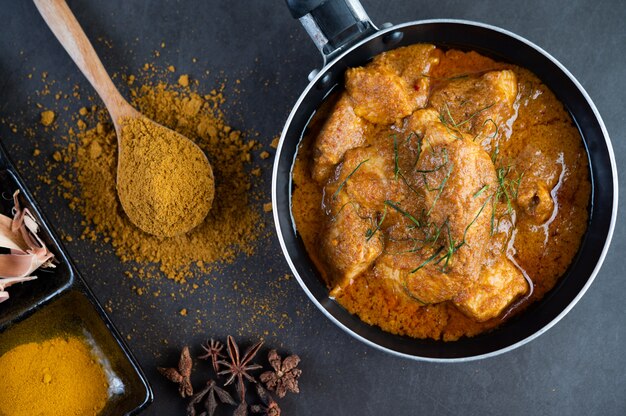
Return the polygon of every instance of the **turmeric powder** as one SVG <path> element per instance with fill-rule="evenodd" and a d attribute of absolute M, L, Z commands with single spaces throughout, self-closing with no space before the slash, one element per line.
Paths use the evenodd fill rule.
<path fill-rule="evenodd" d="M 122 205 L 130 220 L 142 230 L 156 236 L 170 237 L 188 232 L 203 221 L 211 207 L 214 194 L 214 182 L 212 169 L 206 157 L 194 143 L 173 131 L 142 117 L 122 119 L 117 178 L 117 190 Z"/>
<path fill-rule="evenodd" d="M 104 407 L 108 398 L 108 382 L 103 368 L 95 359 L 86 343 L 73 336 L 67 338 L 57 337 L 38 343 L 28 343 L 17 346 L 0 357 L 0 373 L 3 379 L 0 391 L 0 415 L 21 416 L 39 415 L 44 416 L 78 416 L 97 415 Z"/>

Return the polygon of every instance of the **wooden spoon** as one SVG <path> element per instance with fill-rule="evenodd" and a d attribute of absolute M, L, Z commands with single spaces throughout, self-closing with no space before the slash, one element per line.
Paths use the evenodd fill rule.
<path fill-rule="evenodd" d="M 122 207 L 131 221 L 144 231 L 154 235 L 168 237 L 186 233 L 203 221 L 211 207 L 214 194 L 214 180 L 211 166 L 202 150 L 187 138 L 145 117 L 131 106 L 117 90 L 85 34 L 64 0 L 34 0 L 35 5 L 54 34 L 102 99 L 112 118 L 118 141 L 117 191 Z"/>

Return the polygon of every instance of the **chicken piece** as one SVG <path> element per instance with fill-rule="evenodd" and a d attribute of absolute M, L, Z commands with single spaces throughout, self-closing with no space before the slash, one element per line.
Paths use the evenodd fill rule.
<path fill-rule="evenodd" d="M 351 283 L 352 279 L 367 269 L 382 252 L 383 242 L 380 237 L 382 233 L 375 232 L 383 216 L 384 201 L 389 198 L 393 198 L 399 182 L 393 180 L 393 144 L 382 142 L 380 148 L 373 146 L 352 149 L 346 152 L 343 162 L 339 165 L 336 178 L 325 187 L 323 206 L 328 215 L 324 230 L 321 234 L 320 241 L 321 252 L 326 259 L 332 275 L 328 279 L 333 285 L 332 295 Z"/>
<path fill-rule="evenodd" d="M 355 113 L 370 122 L 377 124 L 391 124 L 409 115 L 418 108 L 423 108 L 427 103 L 429 92 L 429 80 L 427 76 L 432 65 L 438 62 L 438 58 L 433 53 L 435 47 L 431 45 L 416 45 L 412 47 L 402 48 L 382 54 L 371 63 L 363 67 L 349 69 L 346 73 L 346 89 L 353 101 Z"/>
<path fill-rule="evenodd" d="M 426 105 L 429 93 L 429 83 L 430 79 L 428 76 L 432 67 L 438 64 L 440 60 L 440 53 L 433 44 L 416 44 L 410 46 L 398 48 L 381 54 L 376 57 L 373 62 L 377 64 L 386 66 L 391 68 L 406 81 L 409 86 L 419 93 L 417 96 L 420 108 Z"/>
<path fill-rule="evenodd" d="M 435 303 L 452 299 L 476 279 L 483 261 L 486 244 L 490 236 L 489 202 L 497 184 L 495 169 L 488 154 L 470 139 L 454 139 L 440 121 L 433 121 L 432 109 L 419 112 L 413 121 L 415 130 L 423 134 L 421 155 L 414 170 L 405 174 L 423 196 L 415 206 L 404 204 L 399 208 L 408 213 L 415 213 L 419 226 L 406 227 L 406 236 L 395 234 L 394 241 L 388 241 L 385 253 L 376 261 L 375 274 L 384 279 L 396 290 L 400 290 L 424 303 Z M 419 120 L 424 121 L 424 125 L 419 125 Z"/>
<path fill-rule="evenodd" d="M 530 128 L 519 137 L 527 143 L 517 156 L 515 163 L 515 170 L 523 174 L 517 191 L 517 205 L 521 208 L 521 212 L 527 220 L 536 225 L 542 224 L 549 220 L 554 211 L 555 203 L 552 192 L 558 184 L 565 172 L 564 157 L 563 153 L 551 145 L 554 139 L 550 136 L 550 130 L 542 126 L 535 126 Z"/>
<path fill-rule="evenodd" d="M 344 160 L 338 169 L 336 180 L 328 185 L 325 190 L 326 196 L 324 200 L 325 205 L 337 207 L 340 200 L 342 206 L 347 200 L 358 204 L 361 208 L 361 214 L 372 216 L 377 212 L 382 212 L 385 206 L 384 202 L 389 199 L 394 200 L 399 197 L 401 182 L 395 180 L 394 167 L 394 153 L 393 142 L 390 138 L 375 145 L 348 150 L 345 155 Z M 342 187 L 339 195 L 335 194 L 340 186 Z"/>
<path fill-rule="evenodd" d="M 470 140 L 473 138 L 459 131 L 448 128 L 445 124 L 441 122 L 441 117 L 435 109 L 430 108 L 415 111 L 411 116 L 406 118 L 403 127 L 405 133 L 414 133 L 422 142 L 422 151 L 437 145 L 442 145 L 466 138 Z"/>
<path fill-rule="evenodd" d="M 339 213 L 326 223 L 324 230 L 321 234 L 320 251 L 323 260 L 326 260 L 330 274 L 327 279 L 332 284 L 331 296 L 336 296 L 337 292 L 350 284 L 354 278 L 367 269 L 381 253 L 383 249 L 383 243 L 378 232 L 368 239 L 372 229 L 371 221 L 360 216 L 358 205 L 348 202 Z"/>
<path fill-rule="evenodd" d="M 483 268 L 479 278 L 469 289 L 457 297 L 454 302 L 459 310 L 476 321 L 481 322 L 497 317 L 516 299 L 527 292 L 529 288 L 528 283 L 523 274 L 511 261 L 504 256 L 502 256 L 501 260 L 492 266 Z"/>
<path fill-rule="evenodd" d="M 312 168 L 312 177 L 320 184 L 324 184 L 328 179 L 334 168 L 342 159 L 347 150 L 363 145 L 365 141 L 365 136 L 366 122 L 355 114 L 350 99 L 346 94 L 342 94 L 333 109 L 329 117 L 317 137 L 314 148 L 314 162 Z"/>
<path fill-rule="evenodd" d="M 377 124 L 390 124 L 411 114 L 419 105 L 416 92 L 400 77 L 391 69 L 384 66 L 372 65 L 367 67 L 352 68 L 346 71 L 346 89 L 353 101 L 355 113 L 370 122 Z"/>
<path fill-rule="evenodd" d="M 510 70 L 488 72 L 479 77 L 470 77 L 451 80 L 433 92 L 430 99 L 430 104 L 441 114 L 449 128 L 468 133 L 478 138 L 488 152 L 492 151 L 493 144 L 502 132 L 510 128 L 506 123 L 515 116 L 514 103 L 517 96 L 517 78 L 514 72 Z"/>
<path fill-rule="evenodd" d="M 551 190 L 544 181 L 535 177 L 529 175 L 520 182 L 517 198 L 517 204 L 523 210 L 524 214 L 533 218 L 533 222 L 537 224 L 543 224 L 551 217 L 554 211 L 555 204 L 551 194 Z"/>
<path fill-rule="evenodd" d="M 346 73 L 346 92 L 341 94 L 325 123 L 318 134 L 314 148 L 314 162 L 312 168 L 312 176 L 321 186 L 327 182 L 335 166 L 340 163 L 346 151 L 364 145 L 369 122 L 380 124 L 390 124 L 412 113 L 415 109 L 426 105 L 429 91 L 429 78 L 424 76 L 439 59 L 434 46 L 421 44 L 394 50 L 376 57 L 373 62 L 363 68 L 349 69 Z"/>

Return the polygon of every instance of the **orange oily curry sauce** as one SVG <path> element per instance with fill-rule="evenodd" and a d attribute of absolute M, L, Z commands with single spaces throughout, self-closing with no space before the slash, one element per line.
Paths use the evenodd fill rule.
<path fill-rule="evenodd" d="M 328 99 L 311 121 L 300 145 L 293 171 L 292 208 L 296 226 L 309 254 L 330 289 L 330 296 L 364 321 L 389 332 L 419 338 L 455 340 L 463 336 L 472 336 L 496 327 L 547 293 L 564 273 L 577 252 L 588 221 L 588 206 L 591 191 L 587 156 L 579 133 L 563 106 L 542 82 L 525 68 L 498 62 L 474 52 L 444 51 L 430 45 L 419 44 L 383 53 L 366 66 L 347 70 L 345 88 Z"/>

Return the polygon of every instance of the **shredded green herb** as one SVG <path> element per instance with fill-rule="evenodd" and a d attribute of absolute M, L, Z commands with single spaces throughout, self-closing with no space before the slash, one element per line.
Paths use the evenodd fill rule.
<path fill-rule="evenodd" d="M 428 190 L 431 191 L 438 190 L 437 195 L 436 195 L 432 205 L 428 211 L 426 215 L 429 216 L 439 199 L 443 192 L 445 186 L 447 182 L 451 175 L 454 166 L 451 162 L 450 167 L 450 168 L 447 173 L 443 180 L 438 188 L 432 188 L 432 189 L 428 187 L 427 180 L 425 175 L 423 175 L 424 177 L 425 185 Z"/>
<path fill-rule="evenodd" d="M 448 266 L 453 254 L 465 244 L 464 240 L 457 244 L 451 235 L 451 231 L 448 225 L 447 230 L 448 244 L 446 249 L 446 253 L 439 259 L 434 264 L 439 264 L 445 260 L 445 262 L 441 269 L 444 274 L 448 269 Z"/>
<path fill-rule="evenodd" d="M 456 128 L 451 126 L 446 120 L 444 115 L 440 114 L 439 119 L 442 124 L 453 138 L 459 140 L 463 140 L 463 137 L 461 132 Z M 446 103 L 446 107 L 447 109 L 447 105 Z M 450 117 L 452 117 L 451 114 Z M 448 112 L 449 114 L 449 109 Z"/>
<path fill-rule="evenodd" d="M 423 305 L 429 304 L 418 297 L 413 294 L 408 287 L 407 281 L 408 275 L 406 275 L 403 281 L 403 285 L 402 286 L 405 293 L 412 299 Z"/>
<path fill-rule="evenodd" d="M 468 78 L 470 74 L 462 74 L 454 76 L 448 77 L 434 77 L 427 74 L 421 74 L 420 76 L 424 78 L 428 78 L 436 80 L 444 81 L 448 81 L 460 79 Z"/>
<path fill-rule="evenodd" d="M 451 136 L 459 140 L 462 140 L 462 133 L 459 129 L 459 127 L 469 122 L 479 114 L 487 110 L 495 105 L 495 102 L 482 108 L 469 115 L 466 119 L 462 121 L 457 123 L 454 119 L 449 108 L 448 103 L 444 104 L 444 109 L 447 114 L 449 121 L 446 119 L 445 114 L 440 112 L 440 119 L 441 123 L 445 126 Z M 477 136 L 472 139 L 475 140 Z M 459 135 L 454 134 L 458 133 Z M 484 121 L 483 127 L 485 123 Z"/>
<path fill-rule="evenodd" d="M 385 218 L 387 214 L 387 205 L 386 207 L 385 205 L 383 214 L 381 218 L 377 224 L 374 230 L 368 229 L 366 232 L 366 241 L 369 241 L 375 234 L 380 228 L 385 219 Z"/>
<path fill-rule="evenodd" d="M 444 156 L 444 160 L 441 164 L 436 167 L 432 169 L 428 169 L 422 170 L 418 169 L 414 169 L 414 172 L 419 173 L 432 173 L 438 171 L 443 167 L 448 164 L 449 161 L 447 149 L 443 148 L 442 152 Z"/>
<path fill-rule="evenodd" d="M 468 118 L 461 122 L 457 124 L 455 124 L 455 128 L 457 128 L 470 121 L 474 118 L 479 114 L 487 110 L 495 105 L 495 103 L 493 103 L 483 108 L 478 110 L 470 115 Z"/>
<path fill-rule="evenodd" d="M 464 231 L 463 240 L 463 244 L 467 243 L 466 242 L 466 237 L 467 233 L 470 228 L 475 222 L 481 214 L 483 211 L 485 207 L 491 198 L 491 196 L 485 200 L 485 201 L 476 215 L 473 219 L 466 227 Z"/>
<path fill-rule="evenodd" d="M 495 129 L 494 133 L 490 136 L 487 138 L 491 139 L 495 138 L 497 136 L 499 129 L 499 128 L 496 122 L 491 118 L 490 118 L 486 120 L 485 121 L 482 126 L 483 127 L 489 122 L 490 122 L 494 125 Z"/>
<path fill-rule="evenodd" d="M 489 188 L 489 185 L 484 184 L 473 196 L 473 198 L 477 198 L 479 196 L 486 190 Z"/>
<path fill-rule="evenodd" d="M 495 165 L 496 164 L 499 153 L 499 142 L 497 142 L 495 147 L 494 150 L 491 155 L 491 159 L 493 164 Z"/>
<path fill-rule="evenodd" d="M 520 183 L 524 175 L 523 171 L 516 179 L 510 179 L 509 175 L 512 169 L 511 165 L 507 165 L 509 166 L 497 168 L 496 171 L 498 182 L 498 186 L 494 195 L 491 223 L 491 234 L 493 235 L 495 231 L 495 214 L 497 202 L 503 199 L 507 206 L 507 212 L 510 216 L 513 212 L 513 201 L 517 199 Z"/>
<path fill-rule="evenodd" d="M 437 242 L 438 240 L 442 230 L 444 226 L 448 226 L 448 219 L 446 219 L 438 228 L 435 224 L 431 223 L 428 224 L 426 241 L 429 242 L 433 247 Z M 435 232 L 433 233 L 430 232 L 433 227 Z"/>
<path fill-rule="evenodd" d="M 455 128 L 459 127 L 458 126 L 451 114 L 448 104 L 446 103 L 445 105 L 444 103 L 445 109 L 451 122 L 453 127 Z"/>
<path fill-rule="evenodd" d="M 434 261 L 434 265 L 444 262 L 440 272 L 446 273 L 451 260 L 454 254 L 462 247 L 467 244 L 467 233 L 477 220 L 483 211 L 485 207 L 491 198 L 491 196 L 485 200 L 478 212 L 472 220 L 466 227 L 464 231 L 462 240 L 458 242 L 455 241 L 451 234 L 451 228 L 447 219 L 437 231 L 436 237 L 432 244 L 434 245 L 438 239 L 442 228 L 445 226 L 447 234 L 447 244 L 443 246 L 440 246 L 438 250 L 410 273 L 414 273 Z M 437 259 L 437 257 L 445 249 L 445 253 Z"/>
<path fill-rule="evenodd" d="M 414 273 L 418 271 L 427 265 L 431 262 L 444 250 L 444 246 L 440 246 L 438 250 L 437 250 L 428 258 L 416 268 L 409 272 L 410 274 Z"/>
<path fill-rule="evenodd" d="M 358 212 L 359 206 L 356 202 L 352 201 L 348 201 L 342 205 L 337 213 L 333 216 L 331 220 L 334 221 L 339 215 L 347 205 L 352 205 L 353 209 L 354 208 L 358 216 Z"/>
<path fill-rule="evenodd" d="M 421 155 L 422 149 L 422 145 L 421 141 L 418 141 L 417 143 L 418 147 L 416 153 L 416 155 L 415 160 L 413 164 L 413 168 L 415 168 L 416 167 L 418 162 Z"/>
<path fill-rule="evenodd" d="M 392 208 L 400 213 L 414 223 L 417 227 L 421 226 L 419 221 L 412 215 L 406 211 L 399 207 L 399 204 L 389 200 L 386 200 L 384 204 Z"/>
<path fill-rule="evenodd" d="M 410 184 L 407 179 L 402 172 L 399 172 L 399 175 L 407 187 L 417 195 L 420 196 L 421 194 L 412 186 Z"/>
<path fill-rule="evenodd" d="M 338 188 L 333 194 L 332 198 L 335 199 L 347 182 L 356 172 L 362 165 L 368 161 L 370 160 L 368 159 L 364 159 L 366 160 L 361 161 L 349 175 L 343 180 Z"/>
<path fill-rule="evenodd" d="M 518 177 L 518 179 L 514 180 L 509 179 L 508 176 L 511 171 L 511 167 L 510 165 L 506 167 L 501 167 L 496 170 L 498 182 L 498 188 L 496 192 L 496 199 L 504 197 L 507 204 L 507 209 L 510 215 L 513 210 L 512 201 L 517 198 L 517 195 L 520 181 L 521 181 L 523 174 Z"/>
<path fill-rule="evenodd" d="M 394 146 L 394 177 L 397 182 L 399 172 L 399 168 L 398 147 L 397 136 L 393 134 Z"/>

